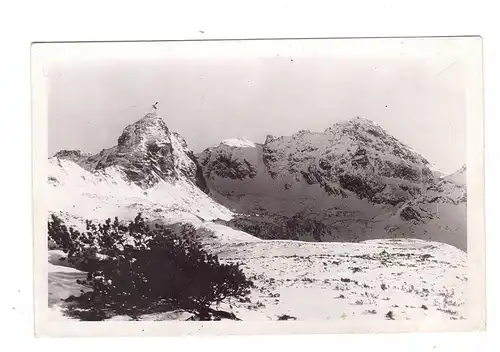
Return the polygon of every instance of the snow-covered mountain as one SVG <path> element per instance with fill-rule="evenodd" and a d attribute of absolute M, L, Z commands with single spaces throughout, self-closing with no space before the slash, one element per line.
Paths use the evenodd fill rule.
<path fill-rule="evenodd" d="M 48 180 L 50 191 L 49 207 L 52 212 L 64 213 L 68 216 L 83 219 L 100 219 L 117 216 L 124 219 L 130 218 L 141 212 L 152 218 L 171 219 L 175 221 L 187 220 L 194 222 L 219 218 L 228 220 L 231 216 L 231 212 L 213 200 L 206 194 L 207 190 L 201 170 L 193 153 L 180 135 L 169 130 L 164 121 L 158 115 L 150 113 L 138 121 L 126 127 L 118 140 L 116 145 L 95 155 L 86 154 L 79 151 L 60 151 L 49 159 Z"/>
<path fill-rule="evenodd" d="M 126 127 L 118 139 L 116 146 L 106 149 L 95 155 L 84 154 L 79 151 L 70 151 L 64 150 L 57 153 L 53 157 L 72 160 L 88 171 L 102 170 L 112 166 L 119 166 L 126 174 L 131 181 L 142 188 L 149 188 L 162 181 L 172 182 L 183 178 L 195 184 L 201 189 L 206 191 L 206 186 L 197 161 L 193 153 L 188 147 L 184 139 L 178 133 L 170 131 L 163 120 L 154 113 L 149 113 L 137 122 Z"/>
<path fill-rule="evenodd" d="M 269 135 L 263 145 L 244 140 L 226 140 L 216 147 L 207 149 L 197 156 L 212 196 L 220 203 L 240 214 L 225 223 L 263 238 L 297 239 L 319 241 L 356 241 L 373 238 L 398 237 L 413 237 L 449 243 L 462 249 L 466 248 L 465 215 L 460 209 L 465 206 L 465 183 L 461 184 L 455 177 L 442 177 L 425 158 L 392 136 L 380 126 L 365 118 L 357 118 L 336 124 L 321 133 L 305 131 L 300 131 L 291 136 L 277 137 Z M 442 217 L 431 211 L 431 207 L 445 209 L 450 216 Z M 416 207 L 427 216 L 414 219 L 411 215 Z"/>
<path fill-rule="evenodd" d="M 179 134 L 169 130 L 164 121 L 153 112 L 124 129 L 115 146 L 94 155 L 65 150 L 56 153 L 49 161 L 50 210 L 71 219 L 100 219 L 117 216 L 126 220 L 141 212 L 151 218 L 169 222 L 189 221 L 199 225 L 212 220 L 264 239 L 290 239 L 312 241 L 359 241 L 378 238 L 410 237 L 447 243 L 466 251 L 466 167 L 449 176 L 442 176 L 434 170 L 426 159 L 387 133 L 383 128 L 367 119 L 359 118 L 335 124 L 321 133 L 302 131 L 287 137 L 268 136 L 262 145 L 243 139 L 230 139 L 222 141 L 219 146 L 207 149 L 196 157 Z"/>

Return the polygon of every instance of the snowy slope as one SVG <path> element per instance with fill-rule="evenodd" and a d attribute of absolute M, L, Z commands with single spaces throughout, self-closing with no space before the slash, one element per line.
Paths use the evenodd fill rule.
<path fill-rule="evenodd" d="M 190 182 L 184 179 L 179 179 L 174 182 L 160 181 L 152 187 L 144 189 L 129 181 L 126 174 L 119 167 L 111 166 L 103 170 L 96 172 L 87 171 L 72 161 L 54 158 L 49 161 L 49 184 L 51 197 L 48 201 L 49 211 L 68 213 L 81 219 L 103 219 L 116 216 L 125 219 L 131 219 L 140 211 L 153 218 L 174 216 L 180 219 L 184 217 L 205 219 L 230 218 L 231 212 L 211 199 L 202 191 Z"/>
<path fill-rule="evenodd" d="M 391 310 L 394 320 L 418 320 L 424 323 L 426 319 L 463 319 L 467 318 L 466 289 L 466 253 L 445 244 L 416 240 L 397 240 L 375 240 L 359 243 L 320 243 L 285 241 L 263 241 L 221 248 L 219 252 L 221 257 L 230 262 L 243 262 L 245 270 L 257 280 L 257 288 L 253 291 L 250 302 L 232 302 L 232 311 L 244 320 L 275 320 L 285 314 L 300 320 L 384 320 Z"/>

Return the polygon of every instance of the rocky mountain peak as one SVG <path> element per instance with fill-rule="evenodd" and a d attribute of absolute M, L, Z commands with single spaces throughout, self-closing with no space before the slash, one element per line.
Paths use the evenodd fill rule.
<path fill-rule="evenodd" d="M 408 199 L 412 193 L 418 192 L 436 180 L 427 160 L 408 146 L 396 139 L 379 125 L 368 119 L 359 117 L 347 121 L 339 122 L 328 128 L 323 133 L 301 130 L 289 137 L 282 137 L 268 140 L 263 149 L 263 161 L 272 178 L 281 178 L 291 174 L 294 178 L 294 182 L 289 183 L 288 188 L 303 178 L 308 185 L 319 184 L 331 195 L 343 195 L 345 190 L 353 192 L 359 197 L 377 203 L 397 204 Z"/>
<path fill-rule="evenodd" d="M 130 180 L 143 188 L 149 188 L 161 181 L 174 182 L 180 178 L 185 177 L 206 192 L 208 191 L 199 165 L 193 153 L 188 147 L 186 141 L 177 133 L 170 131 L 162 118 L 155 113 L 148 113 L 138 121 L 127 126 L 117 140 L 117 145 L 108 149 L 104 149 L 96 155 L 85 155 L 77 151 L 63 151 L 55 155 L 55 157 L 72 160 L 89 171 L 96 171 L 105 169 L 112 166 L 120 167 Z"/>
<path fill-rule="evenodd" d="M 380 125 L 364 117 L 357 117 L 346 121 L 339 122 L 326 129 L 325 133 L 332 136 L 334 141 L 343 142 L 348 142 L 353 145 L 363 148 L 369 148 L 378 151 L 382 151 L 387 154 L 403 160 L 404 162 L 421 164 L 430 166 L 430 163 L 422 156 L 407 145 L 403 143 L 390 134 Z"/>
<path fill-rule="evenodd" d="M 161 145 L 167 143 L 169 139 L 170 132 L 163 119 L 154 113 L 149 113 L 136 122 L 126 127 L 118 139 L 118 148 L 122 150 L 129 150 L 133 152 L 143 151 L 151 144 Z"/>

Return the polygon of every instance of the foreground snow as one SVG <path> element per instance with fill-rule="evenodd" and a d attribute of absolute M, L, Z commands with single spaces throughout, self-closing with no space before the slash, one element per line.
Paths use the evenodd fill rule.
<path fill-rule="evenodd" d="M 212 241 L 210 247 L 225 262 L 240 262 L 247 275 L 253 278 L 256 286 L 249 297 L 251 302 L 233 301 L 221 305 L 219 309 L 233 312 L 244 321 L 290 319 L 305 320 L 368 319 L 379 321 L 387 319 L 406 320 L 466 319 L 465 291 L 467 282 L 466 271 L 466 254 L 452 246 L 418 240 L 375 240 L 358 243 L 318 243 L 291 241 L 276 241 L 252 240 L 246 243 L 243 235 L 238 242 Z M 61 303 L 60 299 L 79 292 L 82 287 L 76 283 L 76 279 L 85 277 L 85 273 L 69 268 L 51 264 L 49 276 L 49 289 L 50 305 L 53 319 L 67 319 L 60 310 Z M 186 320 L 192 315 L 181 311 L 142 316 L 141 320 Z M 113 320 L 129 320 L 129 317 L 114 317 Z M 216 239 L 224 239 L 220 234 Z"/>
<path fill-rule="evenodd" d="M 220 257 L 231 262 L 242 261 L 247 274 L 256 278 L 257 289 L 251 293 L 252 303 L 233 302 L 233 312 L 243 320 L 261 319 L 266 320 L 277 320 L 279 316 L 286 315 L 302 320 L 367 319 L 377 320 L 388 319 L 387 313 L 394 319 L 466 319 L 465 293 L 467 280 L 466 273 L 466 254 L 449 245 L 417 240 L 373 240 L 360 243 L 319 243 L 284 241 L 264 241 L 223 247 L 218 250 Z"/>

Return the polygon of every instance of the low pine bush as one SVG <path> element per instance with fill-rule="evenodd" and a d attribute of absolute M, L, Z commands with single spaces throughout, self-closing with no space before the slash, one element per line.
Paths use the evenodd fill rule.
<path fill-rule="evenodd" d="M 69 261 L 79 268 L 88 272 L 87 279 L 78 282 L 93 289 L 77 297 L 70 297 L 67 313 L 83 320 L 102 320 L 117 314 L 130 316 L 136 318 L 141 314 L 163 311 L 171 309 L 183 309 L 194 312 L 200 320 L 210 320 L 213 311 L 210 307 L 231 297 L 240 298 L 247 296 L 253 284 L 245 275 L 238 264 L 225 264 L 220 262 L 218 257 L 205 251 L 198 238 L 196 230 L 192 225 L 182 225 L 179 230 L 161 225 L 149 225 L 140 214 L 127 225 L 122 225 L 116 217 L 113 222 L 109 219 L 102 224 L 86 223 L 86 231 L 80 232 L 65 225 L 62 220 L 55 216 L 49 221 L 49 238 L 68 255 Z"/>

